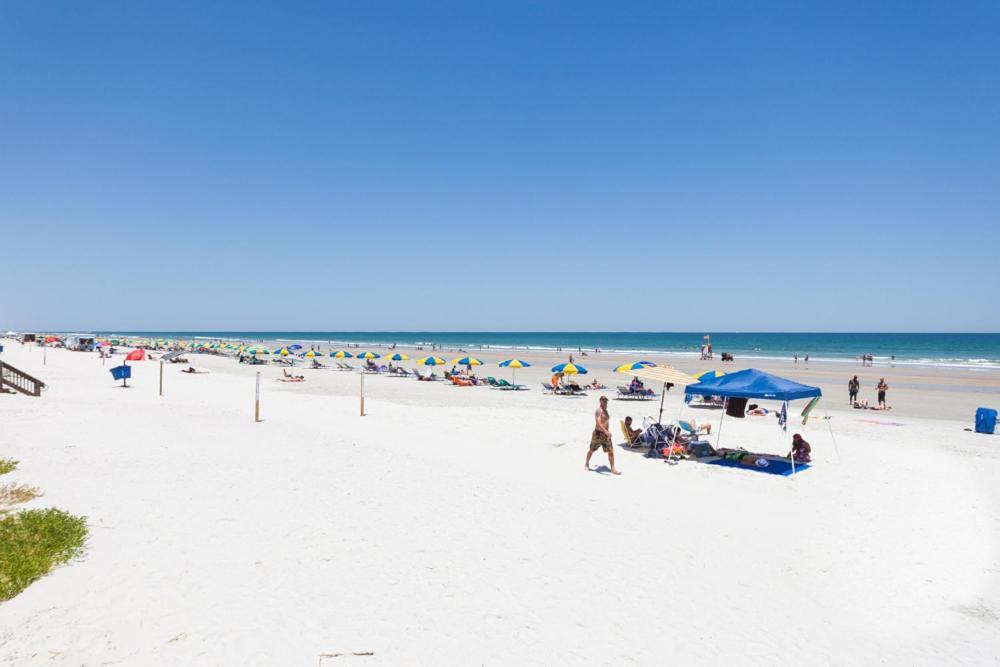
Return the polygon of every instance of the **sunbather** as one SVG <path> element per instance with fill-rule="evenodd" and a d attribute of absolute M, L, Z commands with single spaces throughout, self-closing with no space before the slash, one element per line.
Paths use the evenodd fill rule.
<path fill-rule="evenodd" d="M 684 430 L 694 435 L 705 434 L 711 435 L 711 423 L 705 423 L 699 424 L 696 420 L 692 419 L 689 421 L 684 421 L 678 422 Z"/>
<path fill-rule="evenodd" d="M 723 448 L 715 451 L 716 456 L 750 467 L 769 467 L 770 461 L 761 454 L 752 453 L 742 449 L 731 449 Z"/>
<path fill-rule="evenodd" d="M 632 416 L 627 416 L 624 421 L 624 430 L 629 444 L 635 443 L 642 434 L 642 430 L 632 428 Z"/>
<path fill-rule="evenodd" d="M 305 379 L 304 376 L 298 375 L 293 375 L 289 373 L 286 369 L 283 369 L 284 379 L 291 381 L 301 381 Z"/>

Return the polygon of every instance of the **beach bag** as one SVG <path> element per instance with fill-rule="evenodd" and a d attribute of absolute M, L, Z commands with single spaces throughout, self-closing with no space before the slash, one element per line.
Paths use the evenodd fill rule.
<path fill-rule="evenodd" d="M 747 400 L 746 398 L 734 397 L 728 399 L 726 402 L 726 416 L 742 419 L 745 415 Z"/>
<path fill-rule="evenodd" d="M 992 434 L 995 432 L 998 410 L 981 407 L 977 409 L 975 420 L 975 430 L 977 433 Z"/>

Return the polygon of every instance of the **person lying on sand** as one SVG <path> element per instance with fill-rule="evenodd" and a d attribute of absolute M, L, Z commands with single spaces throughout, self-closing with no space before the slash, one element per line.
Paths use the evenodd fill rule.
<path fill-rule="evenodd" d="M 304 381 L 304 376 L 298 375 L 293 375 L 288 372 L 287 369 L 283 369 L 284 378 L 279 378 L 288 381 Z"/>
<path fill-rule="evenodd" d="M 792 449 L 788 456 L 793 458 L 796 463 L 807 463 L 811 462 L 811 447 L 808 442 L 804 440 L 800 434 L 793 434 Z"/>
<path fill-rule="evenodd" d="M 197 370 L 192 366 L 190 366 L 186 369 L 184 369 L 180 372 L 191 374 L 195 374 L 208 373 L 208 370 Z"/>
<path fill-rule="evenodd" d="M 742 449 L 735 449 L 721 448 L 715 452 L 717 456 L 726 460 L 735 462 L 741 465 L 752 467 L 769 467 L 770 461 L 763 455 L 749 452 Z"/>

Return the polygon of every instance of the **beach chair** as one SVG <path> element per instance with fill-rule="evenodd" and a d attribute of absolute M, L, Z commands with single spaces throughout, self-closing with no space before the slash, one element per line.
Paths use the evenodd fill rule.
<path fill-rule="evenodd" d="M 625 446 L 629 447 L 633 446 L 635 442 L 630 436 L 624 420 L 620 420 L 620 428 L 623 435 L 625 439 Z M 641 433 L 640 436 L 641 439 Z"/>
<path fill-rule="evenodd" d="M 546 383 L 542 382 L 544 383 L 541 383 L 543 389 L 543 393 L 555 394 L 555 390 L 550 384 Z"/>

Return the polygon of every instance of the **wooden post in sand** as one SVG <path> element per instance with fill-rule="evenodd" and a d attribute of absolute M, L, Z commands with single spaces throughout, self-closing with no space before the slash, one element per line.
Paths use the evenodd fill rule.
<path fill-rule="evenodd" d="M 43 365 L 47 365 L 47 345 L 43 347 Z"/>
<path fill-rule="evenodd" d="M 163 375 L 164 365 L 162 359 L 159 363 L 159 394 L 162 398 L 163 394 Z"/>
<path fill-rule="evenodd" d="M 365 373 L 363 367 L 360 374 L 361 375 L 360 386 L 360 416 L 365 416 L 364 403 L 364 377 Z"/>
<path fill-rule="evenodd" d="M 256 374 L 255 401 L 255 405 L 254 422 L 260 422 L 260 374 L 259 370 Z"/>

